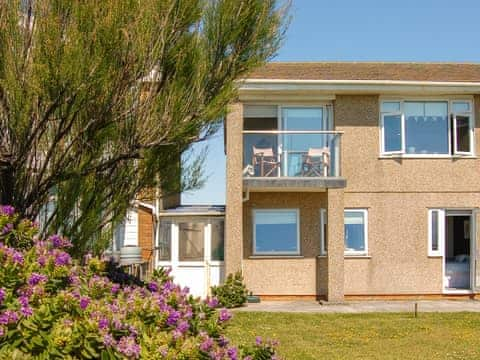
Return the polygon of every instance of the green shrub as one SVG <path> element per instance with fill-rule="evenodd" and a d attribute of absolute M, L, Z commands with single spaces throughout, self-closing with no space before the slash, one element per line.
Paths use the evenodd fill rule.
<path fill-rule="evenodd" d="M 224 284 L 219 286 L 215 286 L 211 288 L 213 296 L 217 298 L 221 306 L 223 306 L 227 308 L 231 308 L 243 306 L 246 303 L 247 299 L 248 292 L 243 282 L 243 278 L 241 272 L 237 272 L 234 274 L 229 274 Z"/>

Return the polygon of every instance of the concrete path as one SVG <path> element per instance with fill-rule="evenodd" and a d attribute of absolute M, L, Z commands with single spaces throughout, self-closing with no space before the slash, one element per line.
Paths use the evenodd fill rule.
<path fill-rule="evenodd" d="M 413 312 L 415 301 L 349 301 L 344 303 L 323 305 L 313 301 L 263 301 L 258 304 L 250 304 L 241 308 L 235 309 L 235 311 L 285 312 L 312 313 L 358 313 L 381 312 Z M 418 312 L 480 312 L 480 301 L 472 300 L 418 300 Z"/>

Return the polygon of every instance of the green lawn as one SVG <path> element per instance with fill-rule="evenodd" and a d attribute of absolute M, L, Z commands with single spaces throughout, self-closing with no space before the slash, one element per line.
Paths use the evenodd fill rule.
<path fill-rule="evenodd" d="M 321 314 L 286 313 L 236 312 L 227 332 L 230 338 L 238 344 L 254 341 L 255 336 L 274 338 L 280 341 L 279 354 L 283 359 L 480 359 L 480 313 L 421 313 L 417 319 L 411 314 Z"/>

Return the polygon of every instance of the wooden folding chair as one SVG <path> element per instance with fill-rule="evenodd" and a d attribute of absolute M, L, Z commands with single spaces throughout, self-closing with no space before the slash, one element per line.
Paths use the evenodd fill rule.
<path fill-rule="evenodd" d="M 302 176 L 314 176 L 327 177 L 329 172 L 330 164 L 330 149 L 326 147 L 321 148 L 309 148 L 308 152 L 304 155 L 302 167 Z"/>
<path fill-rule="evenodd" d="M 272 148 L 258 148 L 254 146 L 253 147 L 252 164 L 254 168 L 258 165 L 260 170 L 260 177 L 267 177 L 273 174 L 275 170 L 280 169 L 280 162 L 277 157 Z"/>

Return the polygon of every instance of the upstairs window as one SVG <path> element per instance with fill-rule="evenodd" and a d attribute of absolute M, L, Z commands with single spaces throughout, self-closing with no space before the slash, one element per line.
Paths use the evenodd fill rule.
<path fill-rule="evenodd" d="M 473 155 L 473 128 L 472 103 L 466 100 L 444 101 L 389 101 L 381 102 L 381 150 L 384 155 L 400 154 L 410 156 L 424 156 Z"/>

